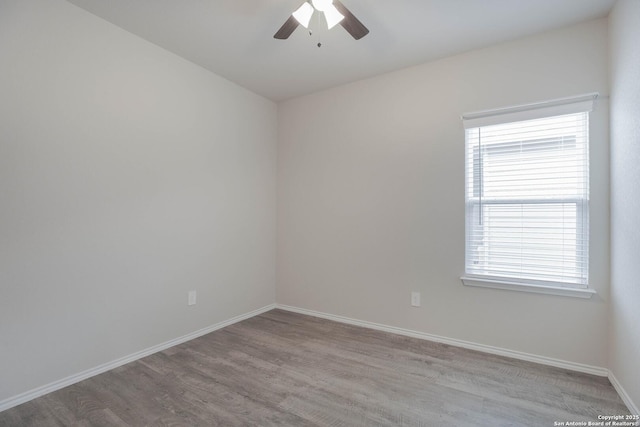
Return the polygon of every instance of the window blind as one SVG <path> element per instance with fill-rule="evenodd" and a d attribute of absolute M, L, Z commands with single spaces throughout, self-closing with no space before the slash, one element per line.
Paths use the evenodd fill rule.
<path fill-rule="evenodd" d="M 591 104 L 580 98 L 579 102 L 566 102 L 513 110 L 498 110 L 497 114 L 477 115 L 465 120 L 466 136 L 466 274 L 526 283 L 537 283 L 586 288 L 588 281 L 589 214 L 588 127 Z"/>

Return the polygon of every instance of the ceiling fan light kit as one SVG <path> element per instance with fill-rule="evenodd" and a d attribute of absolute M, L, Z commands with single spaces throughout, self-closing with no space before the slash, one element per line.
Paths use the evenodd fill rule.
<path fill-rule="evenodd" d="M 325 18 L 327 22 L 328 29 L 330 29 L 341 22 L 344 18 L 344 17 L 332 4 L 331 7 L 324 10 Z"/>
<path fill-rule="evenodd" d="M 344 17 L 335 7 L 332 0 L 311 0 L 311 4 L 307 1 L 300 6 L 292 15 L 297 20 L 299 24 L 307 28 L 314 13 L 314 9 L 324 13 L 328 28 L 329 29 L 333 28 L 336 25 L 341 22 Z"/>
<path fill-rule="evenodd" d="M 307 2 L 305 2 L 292 15 L 298 22 L 298 23 L 306 28 L 308 28 L 311 19 L 314 12 L 313 6 Z"/>
<path fill-rule="evenodd" d="M 313 6 L 316 10 L 320 11 L 325 12 L 328 8 L 333 7 L 333 1 L 331 0 L 311 0 L 311 2 Z"/>
<path fill-rule="evenodd" d="M 287 39 L 299 25 L 308 28 L 311 18 L 316 10 L 323 13 L 329 30 L 340 23 L 345 29 L 354 39 L 358 40 L 368 34 L 369 30 L 338 0 L 311 0 L 305 2 L 296 10 L 292 14 L 274 36 L 277 39 Z"/>

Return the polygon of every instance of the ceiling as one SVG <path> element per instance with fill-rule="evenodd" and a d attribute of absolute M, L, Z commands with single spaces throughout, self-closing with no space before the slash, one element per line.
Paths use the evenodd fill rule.
<path fill-rule="evenodd" d="M 370 30 L 370 34 L 356 42 L 340 25 L 329 31 L 317 22 L 312 21 L 313 35 L 300 26 L 288 40 L 275 40 L 273 35 L 293 11 L 302 4 L 299 0 L 67 0 L 124 29 L 212 71 L 217 74 L 272 100 L 279 101 L 466 51 L 607 15 L 616 0 L 341 0 Z"/>

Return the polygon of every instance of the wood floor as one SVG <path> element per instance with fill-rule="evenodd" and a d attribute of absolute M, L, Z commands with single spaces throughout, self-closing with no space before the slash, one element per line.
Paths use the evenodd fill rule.
<path fill-rule="evenodd" d="M 84 381 L 0 413 L 1 426 L 286 426 L 553 426 L 555 421 L 597 421 L 598 415 L 630 414 L 607 379 L 343 324 L 279 310 L 274 310 Z"/>

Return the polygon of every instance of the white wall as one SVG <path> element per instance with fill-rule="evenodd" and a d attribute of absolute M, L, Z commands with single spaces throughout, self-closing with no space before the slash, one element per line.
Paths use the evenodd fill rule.
<path fill-rule="evenodd" d="M 636 0 L 620 0 L 610 15 L 611 134 L 611 266 L 612 271 L 609 352 L 610 368 L 627 393 L 637 411 L 640 404 L 640 248 L 640 67 L 640 51 L 637 44 L 640 39 L 640 2 Z"/>
<path fill-rule="evenodd" d="M 0 400 L 110 361 L 275 302 L 275 177 L 277 124 L 275 104 L 128 33 L 62 0 L 4 0 L 0 1 L 0 269 Z M 198 305 L 187 307 L 187 291 L 198 290 Z"/>
<path fill-rule="evenodd" d="M 279 105 L 277 299 L 279 303 L 593 366 L 605 367 L 609 270 L 608 165 L 608 110 L 606 101 L 599 101 L 591 124 L 591 244 L 590 284 L 599 294 L 590 300 L 506 291 L 464 287 L 458 278 L 464 272 L 464 134 L 459 116 L 463 113 L 598 91 L 607 96 L 607 22 L 603 19 L 444 59 L 285 102 Z M 411 290 L 422 292 L 422 308 L 410 308 Z"/>

